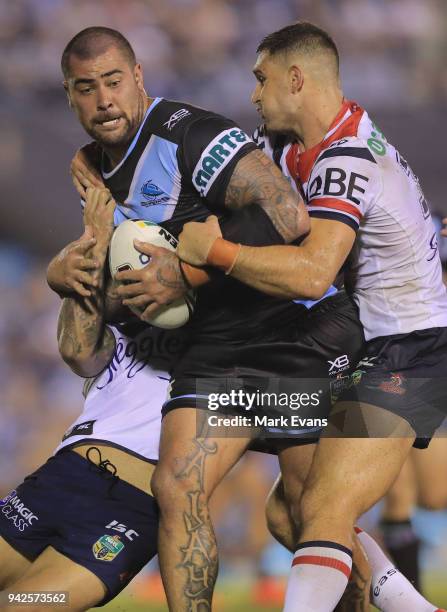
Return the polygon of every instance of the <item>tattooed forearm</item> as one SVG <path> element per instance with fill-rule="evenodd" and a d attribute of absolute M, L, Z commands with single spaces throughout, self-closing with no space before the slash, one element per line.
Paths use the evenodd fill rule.
<path fill-rule="evenodd" d="M 225 203 L 228 208 L 235 209 L 251 204 L 257 204 L 262 207 L 269 217 L 276 229 L 284 239 L 287 244 L 307 232 L 309 228 L 309 222 L 306 208 L 301 197 L 294 191 L 285 177 L 272 161 L 263 153 L 258 150 L 248 154 L 238 162 L 228 185 L 226 193 Z"/>
<path fill-rule="evenodd" d="M 115 345 L 113 333 L 105 325 L 104 309 L 105 303 L 104 272 L 105 251 L 103 246 L 98 252 L 94 253 L 102 265 L 96 272 L 97 285 L 90 298 L 83 298 L 79 296 L 72 296 L 63 300 L 58 323 L 58 340 L 60 353 L 64 360 L 76 374 L 89 377 L 96 375 L 105 367 L 112 357 Z"/>
<path fill-rule="evenodd" d="M 205 463 L 208 456 L 217 453 L 217 445 L 208 443 L 205 439 L 194 439 L 195 449 L 187 459 L 187 463 L 184 469 L 178 474 L 177 479 L 187 479 L 193 483 L 187 492 L 189 509 L 183 514 L 186 537 L 186 545 L 181 547 L 182 559 L 180 566 L 186 570 L 187 574 L 185 585 L 183 592 L 187 603 L 186 609 L 191 612 L 209 612 L 211 608 L 212 597 L 218 570 L 218 560 L 217 547 L 206 501 L 204 481 L 205 475 Z"/>

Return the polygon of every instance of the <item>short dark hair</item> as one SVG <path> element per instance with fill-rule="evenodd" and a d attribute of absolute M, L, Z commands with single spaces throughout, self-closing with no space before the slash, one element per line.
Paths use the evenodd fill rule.
<path fill-rule="evenodd" d="M 69 71 L 69 64 L 70 56 L 74 55 L 81 59 L 91 59 L 102 53 L 111 46 L 117 47 L 126 57 L 126 58 L 133 67 L 136 63 L 136 57 L 132 47 L 127 39 L 119 32 L 113 29 L 101 26 L 92 26 L 81 31 L 72 38 L 64 49 L 61 60 L 61 68 L 65 78 L 67 78 Z"/>
<path fill-rule="evenodd" d="M 261 42 L 257 49 L 257 54 L 266 51 L 273 55 L 283 52 L 294 51 L 298 51 L 311 52 L 318 49 L 324 49 L 332 52 L 336 59 L 337 69 L 339 65 L 339 55 L 337 47 L 331 36 L 325 31 L 312 23 L 303 21 L 298 21 L 266 36 Z"/>

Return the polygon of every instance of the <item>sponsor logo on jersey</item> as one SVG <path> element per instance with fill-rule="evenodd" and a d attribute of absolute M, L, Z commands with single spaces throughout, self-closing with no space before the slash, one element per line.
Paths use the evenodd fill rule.
<path fill-rule="evenodd" d="M 113 536 L 107 535 L 103 535 L 93 544 L 92 549 L 94 557 L 99 560 L 108 562 L 113 561 L 118 554 L 123 550 L 125 546 L 120 540 L 120 536 L 115 535 Z"/>
<path fill-rule="evenodd" d="M 36 521 L 39 520 L 32 510 L 25 506 L 25 505 L 17 495 L 17 492 L 14 490 L 3 499 L 0 504 L 2 513 L 7 519 L 11 521 L 18 530 L 22 532 Z"/>
<path fill-rule="evenodd" d="M 64 441 L 68 438 L 74 436 L 80 436 L 80 435 L 84 436 L 93 435 L 93 430 L 94 424 L 97 420 L 89 420 L 75 425 L 64 434 L 62 441 Z"/>
<path fill-rule="evenodd" d="M 344 371 L 349 368 L 350 363 L 348 356 L 346 354 L 338 356 L 334 361 L 329 360 L 327 361 L 330 366 L 329 370 L 329 374 L 336 374 Z"/>
<path fill-rule="evenodd" d="M 169 201 L 169 196 L 165 195 L 165 192 L 158 187 L 152 180 L 147 180 L 143 185 L 141 189 L 141 193 L 146 200 L 140 203 L 145 207 L 162 204 Z"/>
<path fill-rule="evenodd" d="M 123 534 L 132 542 L 137 536 L 138 538 L 140 534 L 134 530 L 129 528 L 124 524 L 120 523 L 114 520 L 105 526 L 106 529 L 111 529 Z"/>
<path fill-rule="evenodd" d="M 202 196 L 206 196 L 213 183 L 222 171 L 236 154 L 246 143 L 250 141 L 248 135 L 238 128 L 231 128 L 222 132 L 211 141 L 202 154 L 194 170 L 192 179 L 194 185 Z"/>
<path fill-rule="evenodd" d="M 101 376 L 95 380 L 97 390 L 102 390 L 112 382 L 119 373 L 125 374 L 126 378 L 131 380 L 146 367 L 166 369 L 166 363 L 171 361 L 173 356 L 178 354 L 184 346 L 185 337 L 181 332 L 173 333 L 166 332 L 153 328 L 149 328 L 131 340 L 123 336 L 117 336 L 114 355 Z"/>
<path fill-rule="evenodd" d="M 184 108 L 177 110 L 174 114 L 170 115 L 172 116 L 168 119 L 169 120 L 162 125 L 167 128 L 168 131 L 170 131 L 183 119 L 191 115 L 191 112 Z"/>

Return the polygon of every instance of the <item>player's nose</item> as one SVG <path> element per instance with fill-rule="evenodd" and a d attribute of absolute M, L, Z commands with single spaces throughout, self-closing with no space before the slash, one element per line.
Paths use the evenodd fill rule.
<path fill-rule="evenodd" d="M 113 104 L 111 99 L 110 92 L 105 88 L 100 87 L 97 91 L 97 109 L 103 111 L 109 109 Z"/>
<path fill-rule="evenodd" d="M 259 87 L 257 83 L 251 95 L 251 100 L 252 104 L 257 105 L 258 105 L 259 101 Z"/>

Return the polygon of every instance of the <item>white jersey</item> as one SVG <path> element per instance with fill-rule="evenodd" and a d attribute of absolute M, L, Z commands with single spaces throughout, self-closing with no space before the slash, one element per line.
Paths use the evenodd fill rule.
<path fill-rule="evenodd" d="M 418 180 L 406 162 L 372 122 L 366 112 L 353 102 L 346 101 L 322 142 L 304 153 L 297 144 L 285 147 L 285 158 L 289 174 L 294 177 L 307 203 L 310 216 L 341 221 L 357 232 L 357 238 L 346 269 L 345 281 L 357 304 L 367 340 L 382 336 L 409 333 L 416 330 L 447 326 L 447 294 L 443 281 L 435 228 Z M 276 152 L 278 158 L 284 163 L 284 156 Z M 274 154 L 275 146 L 270 143 L 270 150 Z"/>
<path fill-rule="evenodd" d="M 131 333 L 132 325 L 110 327 L 115 336 L 116 344 L 112 360 L 108 365 L 96 378 L 87 380 L 84 393 L 86 397 L 83 411 L 66 433 L 55 452 L 65 447 L 77 446 L 80 442 L 95 443 L 105 443 L 122 449 L 145 460 L 158 461 L 158 455 L 161 421 L 161 408 L 166 399 L 169 382 L 169 371 L 173 360 L 183 346 L 183 333 L 179 330 L 169 331 L 137 323 L 135 335 Z"/>

